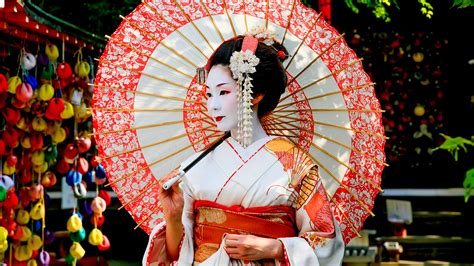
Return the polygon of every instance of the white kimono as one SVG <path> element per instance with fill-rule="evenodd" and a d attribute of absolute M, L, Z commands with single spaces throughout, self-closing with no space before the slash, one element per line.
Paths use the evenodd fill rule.
<path fill-rule="evenodd" d="M 299 151 L 286 139 L 269 136 L 255 142 L 245 149 L 235 139 L 229 138 L 203 159 L 188 172 L 180 186 L 183 191 L 184 205 L 182 221 L 184 229 L 184 235 L 181 243 L 179 259 L 173 262 L 168 260 L 166 253 L 165 234 L 166 226 L 164 222 L 156 226 L 150 234 L 149 242 L 143 260 L 143 265 L 259 265 L 258 261 L 253 262 L 230 259 L 223 247 L 222 240 L 217 251 L 198 264 L 195 260 L 195 243 L 193 237 L 193 228 L 195 224 L 194 202 L 198 200 L 210 201 L 227 206 L 240 206 L 244 208 L 267 206 L 292 206 L 295 210 L 297 236 L 278 238 L 284 245 L 285 261 L 274 261 L 276 265 L 341 265 L 345 248 L 339 227 L 333 216 L 325 191 L 317 173 L 317 168 L 304 154 Z M 195 157 L 186 161 L 182 166 L 189 164 Z"/>

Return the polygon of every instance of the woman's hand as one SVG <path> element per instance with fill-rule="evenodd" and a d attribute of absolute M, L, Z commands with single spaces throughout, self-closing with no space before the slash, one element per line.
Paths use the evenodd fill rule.
<path fill-rule="evenodd" d="M 235 259 L 248 260 L 275 259 L 280 260 L 284 257 L 283 248 L 283 244 L 278 239 L 258 237 L 253 235 L 247 235 L 227 234 L 224 239 L 225 243 L 224 247 L 230 258 Z"/>
<path fill-rule="evenodd" d="M 181 220 L 184 203 L 182 191 L 179 187 L 179 182 L 176 182 L 172 187 L 166 190 L 161 187 L 159 193 L 158 197 L 163 209 L 164 217 L 167 223 L 175 223 L 180 224 Z M 172 178 L 178 174 L 179 170 L 178 169 L 172 171 L 160 180 L 160 185 L 162 185 L 168 180 Z"/>

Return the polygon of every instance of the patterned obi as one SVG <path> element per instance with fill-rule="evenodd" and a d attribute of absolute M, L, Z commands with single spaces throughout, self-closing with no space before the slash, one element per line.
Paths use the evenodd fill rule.
<path fill-rule="evenodd" d="M 265 207 L 243 208 L 239 206 L 228 207 L 211 201 L 197 200 L 194 205 L 195 217 L 194 236 L 195 250 L 195 254 L 194 258 L 196 262 L 202 262 L 218 250 L 224 233 L 239 234 L 249 234 L 261 237 L 277 238 L 297 236 L 297 231 L 295 225 L 295 210 L 289 206 L 271 206 Z"/>

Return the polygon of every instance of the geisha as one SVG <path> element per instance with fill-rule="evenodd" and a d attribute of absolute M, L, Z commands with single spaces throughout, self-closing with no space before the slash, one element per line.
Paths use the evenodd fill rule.
<path fill-rule="evenodd" d="M 267 135 L 260 121 L 275 108 L 286 87 L 287 77 L 282 63 L 287 57 L 287 50 L 270 36 L 261 34 L 240 36 L 226 41 L 213 53 L 206 66 L 208 74 L 205 82 L 208 111 L 220 131 L 230 132 L 230 136 L 187 172 L 180 183 L 175 184 L 168 190 L 161 189 L 159 197 L 166 220 L 155 227 L 150 236 L 143 260 L 144 265 L 341 265 L 345 247 L 338 223 L 334 218 L 325 190 L 318 174 L 318 168 L 302 150 L 286 138 Z M 171 173 L 161 180 L 166 180 L 176 175 L 179 170 Z M 195 158 L 191 158 L 180 165 L 184 167 Z"/>

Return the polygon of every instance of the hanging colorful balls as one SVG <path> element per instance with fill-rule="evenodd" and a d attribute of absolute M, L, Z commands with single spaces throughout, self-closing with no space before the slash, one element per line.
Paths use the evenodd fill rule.
<path fill-rule="evenodd" d="M 43 243 L 41 237 L 35 234 L 33 234 L 28 240 L 28 244 L 27 242 L 28 247 L 32 249 L 33 250 L 38 250 L 42 247 Z"/>
<path fill-rule="evenodd" d="M 35 220 L 39 220 L 44 218 L 45 216 L 45 208 L 44 204 L 40 201 L 34 204 L 30 211 L 30 215 L 31 219 Z"/>
<path fill-rule="evenodd" d="M 54 89 L 50 84 L 46 84 L 45 82 L 39 89 L 38 96 L 40 100 L 44 101 L 48 101 L 53 98 L 55 90 Z"/>
<path fill-rule="evenodd" d="M 25 225 L 30 221 L 30 217 L 29 212 L 23 209 L 20 209 L 17 213 L 15 219 L 17 223 L 21 225 Z"/>
<path fill-rule="evenodd" d="M 417 106 L 416 106 L 414 110 L 414 114 L 417 116 L 421 116 L 420 117 L 424 115 L 425 113 L 425 108 L 423 106 L 419 105 Z"/>
<path fill-rule="evenodd" d="M 8 90 L 8 82 L 6 78 L 3 74 L 0 73 L 0 93 L 7 92 Z"/>
<path fill-rule="evenodd" d="M 14 255 L 15 259 L 21 262 L 24 261 L 26 261 L 32 257 L 33 251 L 26 245 L 21 245 L 16 247 Z"/>
<path fill-rule="evenodd" d="M 80 217 L 75 213 L 68 219 L 67 224 L 67 230 L 71 233 L 77 232 L 78 231 L 83 227 L 82 225 L 82 221 Z"/>
<path fill-rule="evenodd" d="M 85 229 L 81 227 L 77 232 L 71 232 L 69 235 L 72 241 L 75 242 L 80 242 L 85 239 L 86 235 L 86 233 Z"/>
<path fill-rule="evenodd" d="M 59 56 L 59 50 L 57 46 L 53 44 L 47 44 L 45 48 L 45 52 L 50 62 L 51 61 L 56 61 Z"/>
<path fill-rule="evenodd" d="M 22 84 L 22 81 L 20 77 L 18 76 L 13 76 L 8 79 L 8 92 L 15 94 L 16 92 L 17 87 Z"/>
<path fill-rule="evenodd" d="M 73 186 L 76 184 L 80 183 L 82 180 L 82 175 L 77 171 L 73 170 L 69 170 L 66 175 L 66 182 L 68 185 L 72 187 Z"/>
<path fill-rule="evenodd" d="M 97 214 L 100 214 L 105 211 L 107 205 L 106 204 L 105 200 L 100 197 L 95 197 L 97 198 L 94 198 L 91 204 L 93 212 Z"/>
<path fill-rule="evenodd" d="M 110 247 L 110 242 L 106 236 L 104 234 L 103 236 L 103 241 L 98 245 L 98 249 L 102 251 L 108 250 Z"/>
<path fill-rule="evenodd" d="M 74 242 L 69 250 L 71 255 L 76 259 L 80 259 L 85 255 L 85 251 L 83 247 L 78 242 Z"/>
<path fill-rule="evenodd" d="M 39 253 L 38 258 L 41 265 L 46 266 L 50 264 L 50 257 L 49 253 L 43 250 Z"/>
<path fill-rule="evenodd" d="M 79 61 L 81 62 L 77 62 L 74 68 L 74 71 L 77 76 L 81 78 L 84 78 L 88 76 L 90 72 L 91 68 L 87 61 Z"/>
<path fill-rule="evenodd" d="M 101 231 L 99 229 L 95 228 L 94 229 L 93 228 L 89 234 L 88 241 L 91 245 L 97 246 L 103 242 L 103 235 Z"/>

